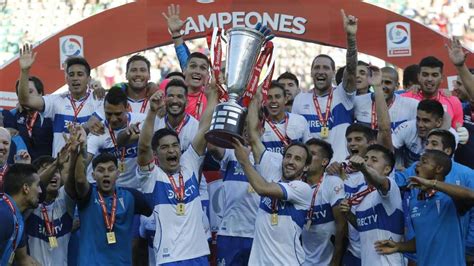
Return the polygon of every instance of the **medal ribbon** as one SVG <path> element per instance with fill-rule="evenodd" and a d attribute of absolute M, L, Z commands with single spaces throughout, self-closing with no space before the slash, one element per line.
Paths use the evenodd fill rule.
<path fill-rule="evenodd" d="M 310 208 L 307 215 L 307 220 L 311 221 L 314 213 L 314 206 L 316 198 L 320 188 L 323 181 L 324 173 L 320 178 L 320 179 L 314 191 L 312 196 Z"/>
<path fill-rule="evenodd" d="M 289 145 L 289 143 L 288 139 L 286 135 L 286 131 L 288 123 L 288 114 L 286 114 L 285 119 L 285 136 L 281 133 L 274 123 L 267 118 L 265 118 L 266 121 L 277 136 L 283 144 L 285 147 Z"/>
<path fill-rule="evenodd" d="M 356 205 L 360 204 L 365 197 L 366 196 L 372 192 L 376 190 L 377 189 L 373 186 L 369 185 L 366 189 L 355 194 L 351 197 L 348 200 L 350 205 Z"/>
<path fill-rule="evenodd" d="M 378 126 L 378 121 L 376 113 L 376 107 L 374 99 L 372 102 L 371 113 L 371 129 L 375 130 Z M 389 109 L 390 109 L 394 102 L 394 98 L 391 103 L 386 107 Z"/>
<path fill-rule="evenodd" d="M 313 100 L 318 117 L 322 125 L 322 127 L 327 127 L 327 124 L 329 119 L 329 115 L 333 97 L 333 91 L 331 88 L 331 90 L 328 97 L 326 107 L 325 115 L 324 119 L 323 117 L 319 103 L 317 97 L 313 95 Z"/>
<path fill-rule="evenodd" d="M 12 202 L 10 200 L 6 195 L 3 195 L 2 197 L 5 202 L 6 202 L 10 209 L 13 214 L 15 222 L 15 228 L 14 232 L 12 236 L 13 240 L 12 247 L 13 252 L 16 248 L 16 244 L 18 236 L 19 230 L 19 224 L 18 220 L 16 216 L 16 211 L 14 207 Z"/>
<path fill-rule="evenodd" d="M 175 198 L 179 201 L 183 202 L 184 200 L 184 183 L 182 173 L 181 175 L 181 171 L 179 174 L 179 183 L 180 187 L 178 187 L 177 188 L 176 183 L 172 175 L 168 175 L 172 188 L 175 194 Z"/>
<path fill-rule="evenodd" d="M 40 112 L 36 111 L 31 115 L 27 114 L 26 125 L 26 126 L 28 133 L 29 136 L 32 137 L 32 133 L 33 127 L 37 118 L 37 117 L 39 113 Z"/>
<path fill-rule="evenodd" d="M 84 99 L 78 107 L 76 107 L 75 100 L 73 99 L 71 94 L 69 95 L 70 99 L 70 102 L 74 112 L 74 122 L 78 121 L 77 120 L 77 117 L 80 112 L 82 109 L 85 103 L 90 95 L 90 91 L 89 93 L 88 91 Z"/>
<path fill-rule="evenodd" d="M 4 165 L 1 169 L 0 167 L 0 192 L 3 192 L 3 180 L 6 173 L 8 169 L 8 165 L 6 161 Z"/>
<path fill-rule="evenodd" d="M 100 192 L 98 191 L 99 202 L 100 204 L 106 227 L 109 232 L 112 232 L 116 217 L 117 203 L 117 198 L 115 190 L 113 196 L 112 207 L 110 217 L 108 216 L 105 202 Z"/>
<path fill-rule="evenodd" d="M 173 130 L 179 135 L 182 129 L 186 123 L 189 119 L 188 115 L 186 113 L 185 115 L 176 128 L 173 128 L 170 123 L 169 125 L 168 119 L 168 115 L 165 116 L 165 121 L 166 125 L 169 129 Z"/>
<path fill-rule="evenodd" d="M 43 203 L 42 205 L 41 203 L 41 211 L 45 224 L 46 229 L 48 234 L 48 236 L 53 236 L 55 235 L 54 228 L 54 223 L 53 225 L 54 219 L 54 217 L 52 217 L 53 219 L 51 222 L 49 219 L 49 218 L 47 210 Z M 53 214 L 51 215 L 53 216 Z"/>
<path fill-rule="evenodd" d="M 227 92 L 219 82 L 219 76 L 221 72 L 222 60 L 222 53 L 221 38 L 223 30 L 217 27 L 213 29 L 213 31 L 208 33 L 206 37 L 207 42 L 209 50 L 213 52 L 213 56 L 211 56 L 211 66 L 214 76 L 216 80 L 216 85 L 218 89 L 219 97 L 219 102 L 224 102 L 228 100 L 228 96 Z"/>
<path fill-rule="evenodd" d="M 276 214 L 278 213 L 277 202 L 278 204 L 278 199 L 272 198 L 271 202 L 272 214 Z"/>
<path fill-rule="evenodd" d="M 119 147 L 116 139 L 115 134 L 113 130 L 107 122 L 106 120 L 106 122 L 107 128 L 113 144 L 116 151 L 116 152 L 121 154 L 120 161 L 123 162 L 124 162 L 125 156 L 125 147 L 122 147 L 121 151 L 119 151 Z M 128 118 L 127 119 L 127 127 L 129 126 L 129 122 L 130 122 Z"/>

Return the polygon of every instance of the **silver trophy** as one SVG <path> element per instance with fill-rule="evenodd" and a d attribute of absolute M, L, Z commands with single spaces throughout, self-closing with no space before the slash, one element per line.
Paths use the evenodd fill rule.
<path fill-rule="evenodd" d="M 229 101 L 216 105 L 212 119 L 210 129 L 205 135 L 207 141 L 219 147 L 232 149 L 232 139 L 235 138 L 244 143 L 242 135 L 247 109 L 236 103 L 244 93 L 246 89 L 262 47 L 265 42 L 265 35 L 261 32 L 254 29 L 242 27 L 236 27 L 231 29 L 227 32 L 228 41 L 225 77 L 226 83 L 224 87 L 226 88 L 229 96 Z"/>

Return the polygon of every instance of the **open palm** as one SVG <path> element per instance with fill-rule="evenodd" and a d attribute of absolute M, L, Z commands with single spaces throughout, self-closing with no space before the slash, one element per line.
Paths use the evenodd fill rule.
<path fill-rule="evenodd" d="M 185 23 L 180 17 L 180 9 L 179 5 L 176 5 L 172 4 L 168 7 L 168 11 L 167 15 L 164 11 L 162 14 L 163 16 L 167 21 L 168 27 L 172 34 L 173 33 L 179 33 L 179 32 L 183 27 Z"/>
<path fill-rule="evenodd" d="M 33 49 L 32 45 L 28 44 L 25 44 L 20 50 L 20 54 L 19 61 L 21 70 L 22 69 L 30 69 L 34 62 L 35 61 L 36 53 L 33 53 Z"/>

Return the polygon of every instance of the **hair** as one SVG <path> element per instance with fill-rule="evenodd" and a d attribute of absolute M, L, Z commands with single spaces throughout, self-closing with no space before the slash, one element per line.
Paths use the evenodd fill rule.
<path fill-rule="evenodd" d="M 293 80 L 298 88 L 299 86 L 299 82 L 298 78 L 294 74 L 287 71 L 280 75 L 277 79 L 278 83 L 281 79 L 286 79 Z"/>
<path fill-rule="evenodd" d="M 411 84 L 419 84 L 418 78 L 418 74 L 420 69 L 418 65 L 416 63 L 405 68 L 403 72 L 403 84 L 404 88 L 406 88 Z"/>
<path fill-rule="evenodd" d="M 273 88 L 278 88 L 282 90 L 284 98 L 285 97 L 287 96 L 287 94 L 283 84 L 279 83 L 280 82 L 273 80 L 275 81 L 272 81 L 269 87 L 269 90 Z"/>
<path fill-rule="evenodd" d="M 38 171 L 42 166 L 46 164 L 48 165 L 54 162 L 55 160 L 52 156 L 48 155 L 44 155 L 37 157 L 32 163 L 32 164 L 37 170 Z"/>
<path fill-rule="evenodd" d="M 175 79 L 171 79 L 167 84 L 165 88 L 165 94 L 167 94 L 168 90 L 168 88 L 173 86 L 176 87 L 182 87 L 185 91 L 185 97 L 188 93 L 188 89 L 186 85 L 183 81 Z"/>
<path fill-rule="evenodd" d="M 305 166 L 307 166 L 311 164 L 312 159 L 312 155 L 307 146 L 304 144 L 300 142 L 292 142 L 291 144 L 287 146 L 284 150 L 284 152 L 283 156 L 285 157 L 285 156 L 287 152 L 291 147 L 296 146 L 303 148 L 305 151 L 307 156 L 305 162 Z"/>
<path fill-rule="evenodd" d="M 333 157 L 334 152 L 333 151 L 331 144 L 323 140 L 315 138 L 311 138 L 304 144 L 307 146 L 315 145 L 321 148 L 324 154 L 324 158 L 328 159 L 330 162 Z"/>
<path fill-rule="evenodd" d="M 102 163 L 113 162 L 116 167 L 118 166 L 118 164 L 116 156 L 111 153 L 103 152 L 96 156 L 92 161 L 92 167 L 94 171 L 97 166 L 97 165 Z"/>
<path fill-rule="evenodd" d="M 395 77 L 395 82 L 398 83 L 399 81 L 399 77 L 398 73 L 394 68 L 390 67 L 385 67 L 381 68 L 381 70 L 382 73 L 387 73 Z"/>
<path fill-rule="evenodd" d="M 444 169 L 443 170 L 441 174 L 444 177 L 450 172 L 452 167 L 452 163 L 450 157 L 445 153 L 441 151 L 437 150 L 426 150 L 423 154 L 422 156 L 425 156 L 433 160 L 436 166 L 440 166 Z"/>
<path fill-rule="evenodd" d="M 36 168 L 30 164 L 17 163 L 10 166 L 6 173 L 4 177 L 4 193 L 11 195 L 15 195 L 20 192 L 24 184 L 31 185 L 35 180 L 33 175 L 37 173 Z"/>
<path fill-rule="evenodd" d="M 370 151 L 377 151 L 383 153 L 383 158 L 390 168 L 390 172 L 392 171 L 395 165 L 395 158 L 394 154 L 390 150 L 383 146 L 379 144 L 372 144 L 367 148 L 367 152 L 366 154 Z"/>
<path fill-rule="evenodd" d="M 419 64 L 420 69 L 423 67 L 437 68 L 438 66 L 440 69 L 440 71 L 442 74 L 444 65 L 442 61 L 433 56 L 429 56 L 422 59 Z"/>
<path fill-rule="evenodd" d="M 191 59 L 194 58 L 199 58 L 205 60 L 210 67 L 211 65 L 211 63 L 209 59 L 205 54 L 198 52 L 194 52 L 190 54 L 186 63 L 186 65 L 188 65 Z"/>
<path fill-rule="evenodd" d="M 311 67 L 313 66 L 315 61 L 319 58 L 325 58 L 329 59 L 331 63 L 330 62 L 332 70 L 335 71 L 335 62 L 329 55 L 323 54 L 319 54 L 321 55 L 317 55 L 314 59 L 311 65 Z"/>
<path fill-rule="evenodd" d="M 451 154 L 449 154 L 449 156 L 453 156 L 456 149 L 456 144 L 455 137 L 449 130 L 441 129 L 433 129 L 428 133 L 427 138 L 431 136 L 438 136 L 441 138 L 441 142 L 443 147 L 443 149 L 450 148 L 451 150 Z"/>
<path fill-rule="evenodd" d="M 362 133 L 367 140 L 368 142 L 373 141 L 376 139 L 376 135 L 374 130 L 373 130 L 369 127 L 363 124 L 359 123 L 353 123 L 355 124 L 351 124 L 346 130 L 345 137 L 348 137 L 351 133 L 355 132 L 359 132 Z"/>
<path fill-rule="evenodd" d="M 338 85 L 343 81 L 343 77 L 346 66 L 343 66 L 339 68 L 336 72 L 335 76 L 336 84 Z"/>
<path fill-rule="evenodd" d="M 180 143 L 180 140 L 178 134 L 173 130 L 166 128 L 162 128 L 157 131 L 154 133 L 151 143 L 153 152 L 154 151 L 156 151 L 159 145 L 160 140 L 165 137 L 171 135 L 177 138 L 178 143 Z"/>
<path fill-rule="evenodd" d="M 149 60 L 145 57 L 141 55 L 134 55 L 128 59 L 126 65 L 126 72 L 130 71 L 129 70 L 130 64 L 135 61 L 141 61 L 145 62 L 147 66 L 148 72 L 150 72 L 151 65 Z"/>
<path fill-rule="evenodd" d="M 417 107 L 417 110 L 424 111 L 430 114 L 434 114 L 437 118 L 442 118 L 444 115 L 444 111 L 443 107 L 441 103 L 435 100 L 427 99 L 420 101 Z"/>
<path fill-rule="evenodd" d="M 35 87 L 37 91 L 40 95 L 44 95 L 44 86 L 42 82 L 38 77 L 34 76 L 29 76 L 28 80 L 33 82 Z M 17 80 L 15 86 L 17 96 L 18 94 L 19 80 Z"/>
<path fill-rule="evenodd" d="M 185 77 L 183 73 L 182 72 L 175 71 L 168 73 L 165 77 L 165 79 L 171 79 L 171 77 L 176 76 L 183 77 L 181 78 L 185 79 Z"/>
<path fill-rule="evenodd" d="M 89 64 L 85 58 L 81 57 L 70 57 L 66 59 L 65 63 L 66 67 L 65 66 L 66 72 L 67 72 L 72 65 L 81 65 L 85 67 L 87 76 L 90 76 L 91 68 Z"/>
<path fill-rule="evenodd" d="M 122 104 L 123 106 L 127 107 L 128 103 L 128 99 L 126 94 L 125 93 L 120 87 L 114 86 L 107 92 L 107 93 L 105 97 L 104 104 L 107 103 L 114 105 L 117 105 Z"/>
<path fill-rule="evenodd" d="M 364 66 L 369 67 L 369 64 L 364 61 L 359 60 L 357 63 L 358 66 Z"/>

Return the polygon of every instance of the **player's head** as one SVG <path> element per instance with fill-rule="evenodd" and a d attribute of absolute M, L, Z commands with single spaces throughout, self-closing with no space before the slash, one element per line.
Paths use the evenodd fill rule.
<path fill-rule="evenodd" d="M 165 97 L 166 108 L 167 114 L 173 116 L 179 116 L 184 113 L 187 105 L 187 99 L 188 89 L 184 82 L 177 79 L 173 79 L 167 84 L 165 88 L 165 92 L 166 98 Z"/>
<path fill-rule="evenodd" d="M 6 128 L 2 127 L 0 127 L 0 167 L 7 163 L 7 161 L 9 154 L 11 143 L 11 137 L 10 133 Z"/>
<path fill-rule="evenodd" d="M 308 174 L 319 172 L 325 169 L 331 160 L 333 156 L 333 150 L 330 144 L 323 140 L 315 138 L 310 138 L 305 144 L 308 148 L 312 156 L 312 160 L 310 165 L 308 169 Z"/>
<path fill-rule="evenodd" d="M 181 152 L 180 141 L 178 136 L 176 132 L 167 128 L 162 128 L 155 132 L 152 139 L 152 149 L 154 152 L 158 161 L 160 168 L 167 173 L 174 173 L 179 170 L 180 166 L 180 160 Z"/>
<path fill-rule="evenodd" d="M 48 155 L 42 155 L 35 159 L 32 163 L 32 165 L 36 168 L 38 173 L 40 173 L 46 169 L 49 166 L 54 163 L 55 163 L 55 159 L 52 156 Z M 46 188 L 46 192 L 49 193 L 56 193 L 62 185 L 61 178 L 59 170 L 56 170 L 53 175 L 53 176 L 50 181 Z"/>
<path fill-rule="evenodd" d="M 357 65 L 356 76 L 356 84 L 357 94 L 365 94 L 368 92 L 369 86 L 368 80 L 369 68 L 369 64 L 363 61 L 358 61 Z"/>
<path fill-rule="evenodd" d="M 171 80 L 176 79 L 180 80 L 184 82 L 185 81 L 185 77 L 183 73 L 178 71 L 174 71 L 169 73 L 165 76 L 165 79 L 167 79 Z"/>
<path fill-rule="evenodd" d="M 308 168 L 312 161 L 312 157 L 308 147 L 301 143 L 296 142 L 289 145 L 285 150 L 283 155 L 282 170 L 283 178 L 288 181 L 296 180 L 301 179 L 303 174 Z"/>
<path fill-rule="evenodd" d="M 417 176 L 427 179 L 434 179 L 438 177 L 443 179 L 451 170 L 452 164 L 450 157 L 445 153 L 441 151 L 437 150 L 427 150 L 421 155 L 420 159 L 416 165 L 415 170 Z"/>
<path fill-rule="evenodd" d="M 390 99 L 394 96 L 394 92 L 398 89 L 399 85 L 399 78 L 398 73 L 394 68 L 390 67 L 384 67 L 381 69 L 382 77 L 382 81 L 384 96 L 386 100 Z"/>
<path fill-rule="evenodd" d="M 455 92 L 458 98 L 462 101 L 470 101 L 471 103 L 474 102 L 474 99 L 470 96 L 465 87 L 460 76 L 458 75 L 456 80 L 455 80 L 453 85 L 454 89 Z M 474 68 L 470 68 L 469 70 L 471 74 L 474 74 Z"/>
<path fill-rule="evenodd" d="M 203 86 L 207 85 L 209 78 L 209 72 L 210 62 L 207 56 L 199 52 L 195 52 L 190 54 L 188 58 L 186 70 L 184 71 L 185 81 L 187 85 L 191 88 L 199 89 Z"/>
<path fill-rule="evenodd" d="M 374 143 L 376 139 L 375 133 L 372 129 L 365 125 L 357 123 L 351 125 L 346 129 L 346 133 L 345 135 L 346 139 L 347 149 L 350 155 L 358 155 L 362 157 L 366 154 L 366 151 L 369 145 Z"/>
<path fill-rule="evenodd" d="M 448 156 L 453 157 L 456 146 L 455 138 L 453 134 L 448 130 L 442 129 L 433 129 L 427 134 L 425 149 L 428 150 L 437 150 L 445 152 Z"/>
<path fill-rule="evenodd" d="M 335 73 L 335 62 L 329 55 L 321 54 L 316 56 L 312 63 L 311 68 L 311 75 L 314 84 L 314 88 L 320 91 L 326 91 L 332 87 L 332 81 L 334 77 Z"/>
<path fill-rule="evenodd" d="M 433 95 L 437 92 L 440 85 L 443 79 L 443 68 L 444 64 L 440 60 L 433 56 L 429 56 L 422 59 L 419 64 L 420 69 L 419 71 L 418 78 L 420 85 L 421 89 L 425 94 L 429 95 Z"/>
<path fill-rule="evenodd" d="M 127 111 L 128 103 L 128 99 L 124 91 L 117 87 L 112 87 L 108 92 L 105 97 L 104 103 L 104 107 L 105 117 L 108 124 L 113 129 L 119 129 L 127 125 L 128 117 L 128 109 Z"/>
<path fill-rule="evenodd" d="M 366 165 L 376 170 L 379 175 L 388 176 L 393 169 L 395 162 L 394 154 L 384 146 L 377 144 L 371 144 L 367 149 L 365 156 Z"/>
<path fill-rule="evenodd" d="M 418 76 L 419 72 L 419 67 L 416 63 L 405 68 L 403 72 L 403 85 L 404 89 L 408 89 L 412 86 L 415 85 L 419 85 Z"/>
<path fill-rule="evenodd" d="M 84 57 L 69 57 L 65 62 L 66 79 L 69 89 L 71 93 L 79 95 L 85 93 L 88 85 L 90 81 L 90 73 L 91 69 L 89 64 Z"/>
<path fill-rule="evenodd" d="M 92 175 L 96 182 L 99 190 L 102 193 L 109 195 L 114 192 L 115 188 L 115 184 L 117 179 L 119 175 L 118 167 L 117 158 L 116 156 L 110 153 L 101 153 L 95 157 L 92 161 L 92 166 L 93 170 Z"/>
<path fill-rule="evenodd" d="M 335 78 L 336 83 L 338 86 L 341 82 L 342 83 L 344 73 L 346 66 L 342 66 L 336 71 Z"/>
<path fill-rule="evenodd" d="M 38 175 L 34 166 L 30 164 L 21 164 L 20 163 L 11 165 L 4 177 L 4 192 L 9 195 L 16 197 L 22 202 L 19 203 L 27 208 L 34 208 L 38 207 L 39 200 L 39 196 L 42 191 L 41 191 L 39 175 Z"/>
<path fill-rule="evenodd" d="M 300 91 L 298 78 L 293 73 L 287 72 L 282 73 L 277 79 L 277 82 L 283 85 L 286 92 L 287 97 L 288 101 L 287 103 L 288 105 L 292 105 L 293 101 L 296 96 Z"/>
<path fill-rule="evenodd" d="M 45 95 L 44 94 L 44 86 L 42 82 L 38 77 L 34 76 L 30 76 L 28 77 L 29 85 L 28 83 L 29 93 L 30 95 L 41 96 Z M 19 80 L 18 79 L 15 85 L 16 91 L 17 96 L 18 94 Z"/>
<path fill-rule="evenodd" d="M 417 108 L 417 112 L 416 121 L 418 136 L 422 138 L 425 138 L 429 132 L 433 129 L 441 127 L 443 122 L 444 110 L 442 104 L 435 100 L 423 100 L 419 102 Z"/>
<path fill-rule="evenodd" d="M 270 116 L 276 116 L 280 114 L 285 112 L 286 105 L 287 99 L 287 94 L 285 89 L 283 85 L 282 84 L 275 81 L 272 81 L 270 86 L 268 90 L 266 105 L 267 110 Z"/>
<path fill-rule="evenodd" d="M 146 88 L 150 77 L 150 67 L 151 65 L 149 60 L 145 57 L 141 55 L 134 55 L 128 59 L 126 66 L 126 78 L 131 89 L 136 89 L 138 90 Z"/>

